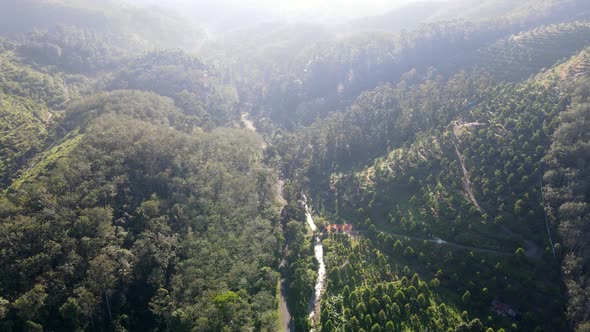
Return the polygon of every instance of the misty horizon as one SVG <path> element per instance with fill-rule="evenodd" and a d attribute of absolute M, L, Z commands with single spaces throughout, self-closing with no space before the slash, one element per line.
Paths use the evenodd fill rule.
<path fill-rule="evenodd" d="M 240 26 L 235 22 L 247 22 L 245 25 L 268 22 L 304 22 L 330 24 L 337 24 L 351 20 L 374 16 L 381 14 L 413 4 L 426 4 L 447 2 L 452 0 L 358 0 L 332 0 L 322 1 L 306 0 L 298 1 L 294 0 L 288 1 L 256 0 L 243 1 L 235 0 L 222 0 L 218 1 L 208 0 L 175 0 L 163 2 L 156 0 L 124 0 L 132 5 L 164 8 L 189 19 L 197 17 L 203 19 L 203 23 L 221 26 L 227 25 L 232 26 L 232 20 L 234 20 L 232 29 Z"/>

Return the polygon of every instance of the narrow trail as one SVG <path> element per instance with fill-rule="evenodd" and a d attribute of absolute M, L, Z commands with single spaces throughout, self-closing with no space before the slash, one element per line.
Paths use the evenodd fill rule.
<path fill-rule="evenodd" d="M 279 267 L 281 271 L 281 279 L 279 283 L 279 312 L 281 325 L 280 327 L 282 331 L 287 332 L 295 331 L 294 322 L 287 306 L 286 279 L 284 273 L 287 264 L 286 261 L 286 254 L 288 250 L 288 245 L 282 251 L 282 258 Z M 277 182 L 275 186 L 275 198 L 280 206 L 280 214 L 282 218 L 284 206 L 287 202 L 282 193 L 283 193 L 284 181 L 277 172 Z M 241 116 L 241 120 L 244 124 L 247 130 L 254 132 L 257 131 L 253 121 L 249 120 L 249 114 L 243 113 Z M 261 148 L 266 149 L 267 147 L 267 143 L 263 141 Z"/>
<path fill-rule="evenodd" d="M 46 127 L 49 127 L 51 123 L 51 120 L 53 116 L 53 113 L 48 111 L 48 116 L 46 120 L 44 122 Z"/>
<path fill-rule="evenodd" d="M 287 202 L 283 195 L 282 196 L 284 185 L 284 180 L 279 177 L 278 181 L 277 181 L 275 189 L 276 193 L 276 198 L 281 207 L 281 213 L 284 206 L 285 206 Z"/>
<path fill-rule="evenodd" d="M 465 124 L 462 124 L 457 121 L 454 122 L 454 126 L 452 134 L 453 136 L 452 143 L 454 147 L 457 158 L 459 162 L 463 177 L 463 185 L 469 199 L 476 207 L 481 213 L 485 213 L 483 209 L 482 209 L 473 192 L 472 187 L 470 180 L 469 174 L 466 168 L 463 156 L 461 154 L 458 145 L 458 133 L 460 133 L 461 128 L 477 126 L 484 125 L 478 122 Z"/>
<path fill-rule="evenodd" d="M 281 272 L 281 279 L 279 285 L 279 312 L 282 332 L 290 332 L 294 331 L 294 323 L 291 315 L 288 308 L 287 303 L 286 285 L 287 281 L 285 277 L 284 272 L 287 266 L 286 259 L 286 255 L 288 251 L 288 245 L 286 245 L 282 252 L 282 256 L 279 268 Z M 286 200 L 282 194 L 283 190 L 284 182 L 280 177 L 276 185 L 276 198 L 280 205 L 280 213 L 281 219 L 283 216 L 283 209 L 286 204 Z"/>
<path fill-rule="evenodd" d="M 555 246 L 553 242 L 550 228 L 549 221 L 547 214 L 547 207 L 545 203 L 546 202 L 545 197 L 545 191 L 543 179 L 543 175 L 542 164 L 540 164 L 541 175 L 540 184 L 540 188 L 542 201 L 544 218 L 547 232 L 548 239 L 549 241 L 553 256 L 556 257 Z"/>
<path fill-rule="evenodd" d="M 460 152 L 458 145 L 459 140 L 458 138 L 463 128 L 467 128 L 479 126 L 484 126 L 481 122 L 464 123 L 460 121 L 454 121 L 453 124 L 452 139 L 452 143 L 454 147 L 457 158 L 460 164 L 463 175 L 463 182 L 465 190 L 470 200 L 482 214 L 486 212 L 481 207 L 473 192 L 468 172 L 465 165 L 464 159 Z M 524 238 L 523 236 L 516 234 L 506 227 L 502 226 L 502 231 L 509 236 L 517 238 L 523 243 L 525 254 L 528 258 L 539 261 L 542 259 L 543 250 L 538 245 L 531 241 Z M 460 248 L 462 247 L 466 249 L 471 247 L 453 244 L 456 247 Z"/>

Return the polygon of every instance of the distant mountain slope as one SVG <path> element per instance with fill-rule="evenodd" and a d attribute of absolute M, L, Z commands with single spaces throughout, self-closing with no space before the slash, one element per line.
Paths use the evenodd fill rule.
<path fill-rule="evenodd" d="M 480 49 L 472 54 L 465 57 L 455 58 L 449 68 L 454 68 L 474 66 L 480 68 L 489 73 L 499 81 L 516 81 L 523 80 L 545 68 L 549 68 L 559 61 L 572 56 L 590 44 L 590 21 L 582 21 L 562 24 L 543 26 L 513 35 L 507 38 L 500 39 L 491 45 Z"/>
<path fill-rule="evenodd" d="M 381 15 L 361 19 L 354 21 L 354 28 L 396 31 L 403 29 L 412 30 L 424 25 L 441 21 L 456 20 L 464 20 L 476 23 L 491 21 L 512 22 L 526 25 L 565 22 L 577 19 L 589 18 L 590 12 L 590 4 L 582 0 L 525 0 L 521 1 L 505 0 L 484 0 L 480 1 L 462 0 L 450 1 L 420 1 L 408 4 Z"/>
<path fill-rule="evenodd" d="M 284 26 L 268 25 L 231 34 L 224 48 L 236 51 L 229 54 L 228 70 L 236 80 L 240 94 L 255 104 L 265 103 L 262 113 L 287 127 L 311 124 L 318 116 L 324 117 L 327 113 L 344 109 L 363 91 L 373 89 L 381 82 L 396 84 L 405 73 L 413 73 L 418 81 L 430 75 L 450 76 L 460 71 L 476 67 L 488 71 L 497 81 L 521 81 L 566 57 L 570 57 L 588 44 L 588 21 L 574 21 L 590 12 L 590 3 L 566 0 L 518 2 L 514 1 L 454 2 L 450 3 L 424 2 L 406 6 L 381 17 L 369 18 L 327 30 L 301 25 Z M 216 61 L 225 55 L 214 53 Z M 400 31 L 394 26 L 398 25 L 408 29 Z M 260 36 L 274 37 L 270 42 Z"/>
<path fill-rule="evenodd" d="M 47 126 L 49 125 L 52 115 L 45 106 L 25 98 L 5 94 L 0 92 L 0 136 L 0 186 L 4 187 L 8 184 L 25 161 L 41 151 L 47 143 L 48 135 Z"/>
<path fill-rule="evenodd" d="M 441 15 L 441 11 L 447 6 L 440 2 L 429 2 L 425 1 L 408 4 L 384 14 L 376 16 L 359 19 L 350 25 L 354 29 L 370 29 L 396 31 L 401 29 L 410 30 L 417 28 L 421 25 L 434 21 L 437 16 Z"/>
<path fill-rule="evenodd" d="M 75 26 L 80 29 L 90 29 L 98 32 L 110 34 L 114 33 L 127 36 L 129 38 L 138 38 L 154 46 L 165 47 L 187 47 L 197 45 L 202 35 L 200 31 L 178 17 L 166 11 L 134 7 L 110 0 L 97 2 L 70 0 L 53 1 L 49 0 L 5 0 L 0 3 L 0 35 L 12 36 L 31 32 L 35 29 L 44 30 L 52 30 L 59 26 Z"/>
<path fill-rule="evenodd" d="M 519 1 L 507 0 L 484 0 L 480 1 L 464 0 L 459 0 L 454 7 L 452 6 L 446 6 L 435 19 L 453 18 L 457 18 L 473 21 L 504 19 L 526 22 L 535 22 L 538 24 L 545 22 L 553 22 L 561 20 L 569 20 L 576 17 L 578 18 L 589 13 L 590 6 L 586 0 L 523 0 Z"/>
<path fill-rule="evenodd" d="M 535 79 L 550 85 L 555 84 L 560 85 L 567 84 L 582 78 L 590 76 L 590 47 L 588 47 L 577 54 L 566 60 L 562 63 L 538 75 Z"/>

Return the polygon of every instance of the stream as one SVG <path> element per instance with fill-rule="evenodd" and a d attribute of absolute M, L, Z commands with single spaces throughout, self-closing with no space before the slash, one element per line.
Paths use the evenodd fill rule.
<path fill-rule="evenodd" d="M 318 229 L 314 221 L 307 203 L 307 197 L 303 195 L 304 208 L 305 208 L 306 221 L 310 228 L 314 234 L 314 255 L 319 264 L 318 271 L 318 277 L 314 288 L 315 290 L 313 297 L 310 299 L 309 308 L 310 311 L 309 316 L 310 321 L 312 321 L 312 326 L 317 312 L 319 311 L 320 299 L 325 284 L 326 274 L 326 270 L 323 258 L 323 247 L 321 239 L 321 234 L 316 234 L 317 229 Z"/>

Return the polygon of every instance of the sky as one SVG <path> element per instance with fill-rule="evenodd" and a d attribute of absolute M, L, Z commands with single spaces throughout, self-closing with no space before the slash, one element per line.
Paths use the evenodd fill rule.
<path fill-rule="evenodd" d="M 395 8 L 408 3 L 427 0 L 126 0 L 135 4 L 156 4 L 163 7 L 176 8 L 223 8 L 229 11 L 233 11 L 237 8 L 252 10 L 253 9 L 265 10 L 277 14 L 281 14 L 286 16 L 327 12 L 334 15 L 343 16 L 360 16 L 369 15 Z"/>
<path fill-rule="evenodd" d="M 235 5 L 258 7 L 273 8 L 281 8 L 304 9 L 331 6 L 358 7 L 366 6 L 371 7 L 378 6 L 383 8 L 386 7 L 394 7 L 399 4 L 419 0 L 226 0 L 221 2 L 234 4 Z M 220 2 L 213 0 L 130 0 L 130 2 L 139 3 L 158 3 L 163 6 L 169 5 L 173 6 L 177 4 L 200 4 L 210 2 Z"/>
<path fill-rule="evenodd" d="M 256 6 L 268 9 L 283 16 L 288 17 L 293 15 L 308 16 L 312 17 L 316 15 L 320 16 L 351 17 L 370 15 L 392 9 L 412 0 L 246 0 L 241 3 L 248 3 L 254 7 Z"/>
<path fill-rule="evenodd" d="M 365 7 L 378 8 L 384 8 L 393 7 L 410 0 L 246 0 L 241 3 L 247 3 L 256 6 L 260 6 L 272 8 L 303 9 L 332 7 L 359 8 Z"/>

